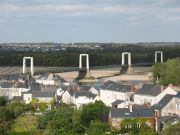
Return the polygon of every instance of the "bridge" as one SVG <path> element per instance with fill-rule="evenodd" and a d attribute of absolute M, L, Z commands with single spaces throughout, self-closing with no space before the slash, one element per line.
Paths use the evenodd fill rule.
<path fill-rule="evenodd" d="M 103 70 L 113 71 L 117 71 L 124 72 L 134 71 L 134 69 L 142 67 L 152 67 L 152 66 L 154 63 L 140 63 L 132 64 L 131 61 L 131 53 L 129 52 L 123 52 L 122 55 L 122 64 L 120 65 L 101 66 L 99 66 L 89 67 L 89 55 L 87 54 L 80 54 L 79 59 L 79 67 L 35 67 L 34 69 L 33 57 L 24 57 L 23 60 L 23 68 L 21 67 L 0 67 L 0 75 L 13 74 L 18 74 L 22 73 L 24 74 L 29 73 L 27 74 L 31 73 L 31 76 L 38 74 L 49 73 L 55 73 L 74 72 L 79 72 L 79 76 L 83 76 L 84 77 L 86 73 L 86 76 L 90 76 L 90 70 L 99 70 L 105 71 Z M 162 51 L 156 51 L 155 53 L 155 64 L 157 61 L 157 56 L 160 52 L 161 56 L 161 62 L 163 62 L 163 55 Z M 82 57 L 86 57 L 86 66 L 84 69 L 82 66 Z M 31 60 L 31 64 L 30 68 L 27 68 L 26 65 L 26 59 L 30 59 Z M 128 63 L 126 66 L 125 63 L 125 55 L 128 55 Z"/>
<path fill-rule="evenodd" d="M 87 68 L 81 68 L 81 69 L 78 67 L 34 67 L 34 72 L 35 74 L 50 73 L 61 73 L 65 72 L 82 71 L 86 69 Z M 8 67 L 4 66 L 6 67 L 0 67 L 0 75 L 13 74 L 18 74 L 22 73 L 22 67 L 18 66 L 20 67 Z M 127 65 L 121 66 L 123 65 L 110 65 L 108 66 L 96 66 L 90 67 L 90 70 L 102 70 L 106 69 L 112 71 L 119 70 L 123 67 L 127 67 Z M 138 63 L 136 64 L 132 64 L 133 69 L 134 68 L 143 67 L 150 67 L 155 63 Z M 27 68 L 27 73 L 31 72 L 30 71 L 30 68 Z"/>

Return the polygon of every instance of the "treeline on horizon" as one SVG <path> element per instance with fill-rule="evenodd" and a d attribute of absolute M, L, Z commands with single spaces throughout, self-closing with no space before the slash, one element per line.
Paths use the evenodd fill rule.
<path fill-rule="evenodd" d="M 90 62 L 90 66 L 96 66 L 117 65 L 121 65 L 121 53 L 124 52 L 131 52 L 132 58 L 132 64 L 137 63 L 149 63 L 154 62 L 154 55 L 155 51 L 163 51 L 164 60 L 180 57 L 180 46 L 145 46 L 131 45 L 127 45 L 125 46 L 105 46 L 103 50 L 88 50 L 84 48 L 83 49 L 75 48 L 69 48 L 62 52 L 10 52 L 1 52 L 0 55 L 0 66 L 20 66 L 22 65 L 22 61 L 24 56 L 33 56 L 34 58 L 34 65 L 37 66 L 53 66 L 66 67 L 70 66 L 77 67 L 79 63 L 79 54 L 82 53 L 88 53 L 89 55 Z M 157 58 L 160 60 L 160 57 Z M 85 61 L 85 58 L 82 60 Z M 127 59 L 126 57 L 126 61 L 127 63 Z M 82 63 L 85 64 L 85 62 Z"/>

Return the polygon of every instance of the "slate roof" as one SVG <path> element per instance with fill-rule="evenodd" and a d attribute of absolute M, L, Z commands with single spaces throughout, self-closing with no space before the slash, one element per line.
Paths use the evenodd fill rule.
<path fill-rule="evenodd" d="M 2 76 L 3 81 L 4 80 L 12 80 L 25 79 L 25 77 L 24 77 L 19 74 L 10 74 L 12 75 L 8 75 Z"/>
<path fill-rule="evenodd" d="M 180 117 L 179 119 L 178 115 L 173 115 L 175 116 L 163 116 L 158 119 L 160 121 L 158 122 L 164 123 L 168 123 L 166 124 L 172 123 L 176 121 L 180 121 Z"/>
<path fill-rule="evenodd" d="M 101 88 L 103 89 L 112 91 L 123 92 L 130 92 L 131 90 L 131 86 L 127 85 L 119 84 L 117 84 L 113 82 L 114 83 L 108 83 L 108 85 L 105 85 Z M 105 86 L 106 86 L 106 87 L 105 88 Z"/>
<path fill-rule="evenodd" d="M 30 90 L 33 91 L 41 91 L 41 88 L 39 83 L 33 83 L 32 85 L 31 83 Z"/>
<path fill-rule="evenodd" d="M 41 98 L 46 97 L 54 97 L 55 95 L 55 93 L 53 92 L 43 92 L 39 91 L 37 92 L 32 92 L 32 97 L 43 97 Z"/>
<path fill-rule="evenodd" d="M 140 94 L 145 95 L 156 96 L 161 93 L 161 86 L 159 85 L 148 84 L 144 84 L 141 89 L 140 89 L 134 94 Z M 164 89 L 167 87 L 162 88 Z"/>
<path fill-rule="evenodd" d="M 178 98 L 180 98 L 180 92 L 178 92 L 175 97 Z"/>
<path fill-rule="evenodd" d="M 160 100 L 158 104 L 154 105 L 153 108 L 160 109 L 164 108 L 170 101 L 174 96 L 175 95 L 170 95 L 168 94 L 166 95 Z"/>
<path fill-rule="evenodd" d="M 104 82 L 104 84 L 100 87 L 103 89 L 104 89 L 110 85 L 115 84 L 117 84 L 115 82 L 111 81 L 106 81 L 108 82 Z"/>
<path fill-rule="evenodd" d="M 89 91 L 89 89 L 93 86 L 87 85 L 81 85 L 81 87 L 80 85 L 78 89 L 81 91 Z"/>
<path fill-rule="evenodd" d="M 77 98 L 81 96 L 84 96 L 90 98 L 95 98 L 97 95 L 90 93 L 92 92 L 84 91 L 77 91 L 73 93 L 76 99 Z"/>
<path fill-rule="evenodd" d="M 11 82 L 5 82 L 1 83 L 1 86 L 0 87 L 3 88 L 12 88 L 14 84 Z"/>
<path fill-rule="evenodd" d="M 57 86 L 47 86 L 45 87 L 41 87 L 41 91 L 44 92 L 56 92 L 59 87 Z"/>
<path fill-rule="evenodd" d="M 67 89 L 71 90 L 72 91 L 89 91 L 89 89 L 93 86 L 89 85 L 70 85 L 70 87 L 69 85 Z"/>
<path fill-rule="evenodd" d="M 28 85 L 27 85 L 23 83 L 18 83 L 16 84 L 17 88 L 29 88 Z"/>
<path fill-rule="evenodd" d="M 133 108 L 131 113 L 129 109 L 130 108 L 113 108 L 110 110 L 111 114 L 111 117 L 114 118 L 129 118 L 144 117 L 154 117 L 154 113 L 153 112 L 150 108 L 145 107 L 141 107 L 137 108 L 138 107 L 134 108 Z"/>
<path fill-rule="evenodd" d="M 111 105 L 118 105 L 124 102 L 123 100 L 117 100 L 113 102 L 112 101 Z"/>

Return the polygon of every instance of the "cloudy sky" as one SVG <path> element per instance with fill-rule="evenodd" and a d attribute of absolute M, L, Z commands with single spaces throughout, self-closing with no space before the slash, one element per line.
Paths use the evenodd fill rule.
<path fill-rule="evenodd" d="M 62 42 L 134 42 L 175 41 L 180 41 L 180 0 L 0 0 L 0 43 L 7 42 Z"/>

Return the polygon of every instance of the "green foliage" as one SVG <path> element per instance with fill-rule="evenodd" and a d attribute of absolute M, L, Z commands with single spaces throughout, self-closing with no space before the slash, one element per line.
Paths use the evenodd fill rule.
<path fill-rule="evenodd" d="M 159 84 L 167 85 L 169 84 L 180 85 L 180 59 L 173 59 L 169 60 L 166 62 L 162 64 L 156 64 L 153 66 L 153 70 L 154 80 L 156 80 L 157 76 L 160 78 L 159 82 L 161 83 Z"/>
<path fill-rule="evenodd" d="M 6 135 L 14 119 L 18 117 L 21 114 L 26 111 L 30 110 L 32 108 L 28 105 L 27 105 L 20 103 L 16 102 L 16 103 L 7 104 L 4 106 L 0 106 L 0 135 Z"/>
<path fill-rule="evenodd" d="M 45 129 L 43 133 L 44 134 L 63 134 L 67 132 L 70 133 L 73 131 L 73 125 L 72 120 L 74 109 L 70 106 L 65 105 L 61 105 L 60 107 L 59 105 L 59 108 L 53 111 L 48 112 L 40 118 L 39 123 L 39 128 L 44 129 Z"/>
<path fill-rule="evenodd" d="M 171 125 L 166 128 L 165 129 L 162 133 L 162 135 L 179 135 L 180 133 L 180 123 L 176 123 L 178 124 Z"/>
<path fill-rule="evenodd" d="M 4 96 L 0 96 L 0 106 L 4 106 L 6 103 L 7 102 L 5 97 Z"/>
<path fill-rule="evenodd" d="M 119 46 L 114 46 L 112 43 L 105 45 L 103 50 L 88 50 L 76 48 L 69 48 L 67 51 L 63 52 L 45 52 L 47 53 L 39 52 L 34 53 L 32 52 L 18 52 L 4 53 L 0 53 L 0 65 L 5 65 L 14 66 L 21 65 L 23 56 L 27 55 L 35 57 L 34 58 L 35 65 L 40 66 L 64 66 L 62 67 L 71 66 L 78 66 L 78 59 L 79 53 L 83 53 L 81 52 L 88 53 L 90 56 L 90 66 L 95 66 L 114 65 L 120 65 L 121 63 L 121 55 L 119 55 L 123 52 L 132 52 L 132 59 L 133 63 L 152 62 L 154 62 L 154 52 L 158 50 L 162 50 L 164 54 L 164 60 L 167 60 L 167 58 L 173 58 L 180 57 L 180 46 L 162 46 L 164 47 L 156 46 L 149 46 L 127 45 L 127 44 Z"/>
<path fill-rule="evenodd" d="M 154 123 L 153 119 L 145 118 L 128 118 L 130 119 L 125 119 L 122 121 L 121 122 L 121 128 L 120 133 L 123 133 L 138 134 L 146 135 L 155 134 L 153 125 Z M 137 123 L 141 125 L 140 126 L 138 129 L 137 124 Z M 145 124 L 149 123 L 150 125 L 148 126 Z M 128 125 L 128 129 L 127 127 Z"/>
<path fill-rule="evenodd" d="M 83 106 L 82 111 L 81 118 L 81 122 L 84 126 L 88 127 L 91 121 L 97 120 L 102 121 L 107 121 L 108 116 L 109 112 L 109 108 L 105 106 L 105 104 L 101 101 L 96 101 L 94 104 L 90 103 L 92 104 L 85 105 Z"/>
<path fill-rule="evenodd" d="M 109 112 L 109 108 L 104 105 L 101 101 L 95 102 L 97 103 L 87 105 L 82 108 L 82 110 L 77 110 L 73 107 L 68 105 L 61 104 L 58 108 L 58 109 L 45 113 L 44 115 L 40 117 L 39 122 L 38 120 L 39 129 L 43 130 L 43 135 L 55 135 L 59 134 L 66 135 L 76 135 L 84 133 L 87 128 L 87 126 L 85 121 L 86 119 L 90 120 L 86 122 L 89 122 L 91 122 L 91 120 L 97 121 L 96 120 L 107 121 L 107 119 L 104 119 L 107 115 Z M 95 130 L 99 130 L 95 128 L 98 127 L 102 127 L 102 131 L 100 128 L 100 132 L 104 133 L 105 130 L 106 132 L 108 128 L 107 123 L 102 123 L 99 121 L 97 122 L 95 122 L 91 123 L 93 125 L 91 125 L 92 132 L 95 132 Z M 88 113 L 87 115 L 87 110 L 91 112 L 90 114 Z M 91 131 L 89 130 L 88 130 L 89 134 Z M 88 126 L 89 126 L 90 123 L 89 123 Z"/>
<path fill-rule="evenodd" d="M 89 126 L 88 131 L 88 135 L 103 135 L 106 133 L 104 132 L 109 132 L 110 131 L 108 123 L 103 123 L 99 121 L 92 121 Z"/>
<path fill-rule="evenodd" d="M 19 132 L 29 132 L 34 130 L 37 129 L 38 121 L 37 123 L 38 119 L 37 116 L 31 115 L 26 115 L 22 116 L 19 116 L 15 121 L 12 127 L 12 131 Z"/>
<path fill-rule="evenodd" d="M 81 122 L 81 112 L 82 114 L 81 110 L 75 110 L 73 114 L 72 120 L 73 124 L 73 132 L 78 133 L 83 133 L 85 131 L 84 127 Z"/>
<path fill-rule="evenodd" d="M 39 127 L 41 129 L 45 129 L 49 121 L 52 120 L 52 119 L 54 115 L 55 111 L 52 110 L 47 112 L 42 116 L 40 117 L 38 121 Z"/>

